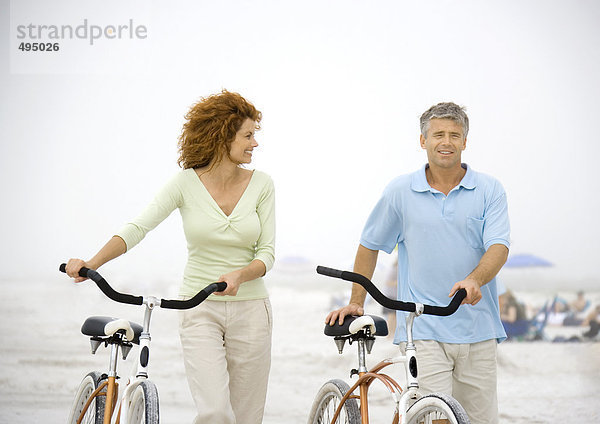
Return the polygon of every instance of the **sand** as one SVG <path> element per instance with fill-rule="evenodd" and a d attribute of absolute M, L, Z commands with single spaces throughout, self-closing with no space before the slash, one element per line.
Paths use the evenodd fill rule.
<path fill-rule="evenodd" d="M 103 296 L 91 282 L 75 285 L 59 274 L 45 281 L 1 280 L 4 303 L 0 325 L 0 423 L 66 422 L 73 392 L 87 371 L 104 369 L 108 363 L 108 350 L 101 348 L 95 356 L 89 353 L 89 341 L 80 332 L 80 324 L 89 315 L 113 315 L 140 322 L 143 308 L 116 304 Z M 346 295 L 348 288 L 343 282 L 332 284 L 303 271 L 294 275 L 273 272 L 268 281 L 274 313 L 273 360 L 264 423 L 305 423 L 314 396 L 321 384 L 332 377 L 349 381 L 349 370 L 357 365 L 355 346 L 347 346 L 343 354 L 339 355 L 332 340 L 322 334 L 323 320 L 330 307 L 333 294 Z M 499 406 L 501 423 L 593 422 L 600 419 L 600 343 L 504 342 L 499 347 Z M 158 387 L 161 400 L 161 423 L 192 423 L 195 411 L 185 378 L 177 332 L 177 312 L 158 309 L 152 319 L 152 351 L 150 361 L 150 375 Z M 393 410 L 391 400 L 385 392 L 373 387 L 371 402 L 376 422 L 389 422 Z M 383 358 L 396 355 L 397 349 L 387 337 L 376 341 L 372 354 L 367 357 L 368 364 L 373 365 Z M 171 286 L 164 289 L 155 281 L 150 294 L 166 297 L 177 289 Z M 397 365 L 389 369 L 389 373 L 403 385 L 403 369 Z M 134 353 L 119 369 L 121 375 L 127 375 L 133 364 Z M 371 304 L 366 312 L 380 314 L 378 308 Z"/>

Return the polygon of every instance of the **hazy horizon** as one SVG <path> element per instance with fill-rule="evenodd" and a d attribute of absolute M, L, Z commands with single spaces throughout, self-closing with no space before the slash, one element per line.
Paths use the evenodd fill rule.
<path fill-rule="evenodd" d="M 387 183 L 396 175 L 417 170 L 427 159 L 419 144 L 419 115 L 433 103 L 450 100 L 467 107 L 471 128 L 463 160 L 478 171 L 495 176 L 507 191 L 511 223 L 512 253 L 532 253 L 553 263 L 552 276 L 569 281 L 599 281 L 593 242 L 600 237 L 597 219 L 600 202 L 594 179 L 595 123 L 598 113 L 600 62 L 600 3 L 589 1 L 396 2 L 318 1 L 295 3 L 268 1 L 226 3 L 177 1 L 169 4 L 154 2 L 65 2 L 65 8 L 28 1 L 1 1 L 4 64 L 0 83 L 0 185 L 4 198 L 1 214 L 2 232 L 0 279 L 6 284 L 12 279 L 53 277 L 59 263 L 71 257 L 89 258 L 127 221 L 137 215 L 170 176 L 178 172 L 176 143 L 187 108 L 201 97 L 226 89 L 242 93 L 264 113 L 252 166 L 273 176 L 277 194 L 277 258 L 304 257 L 310 261 L 344 267 L 351 265 L 364 222 Z M 187 251 L 177 211 L 130 253 L 109 265 L 110 272 L 176 280 L 182 273 Z M 61 52 L 19 52 L 15 32 L 17 24 L 79 24 L 85 19 L 100 25 L 134 22 L 147 28 L 146 40 L 97 40 L 93 46 L 83 40 L 61 40 Z"/>

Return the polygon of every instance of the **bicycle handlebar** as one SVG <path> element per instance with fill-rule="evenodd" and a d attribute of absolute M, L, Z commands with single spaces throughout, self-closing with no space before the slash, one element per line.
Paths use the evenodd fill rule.
<path fill-rule="evenodd" d="M 357 273 L 347 271 L 343 271 L 331 268 L 321 266 L 317 266 L 317 273 L 327 276 L 341 279 L 359 284 L 381 305 L 389 309 L 410 312 L 416 312 L 416 304 L 412 302 L 406 302 L 391 299 L 384 295 L 369 279 L 362 275 Z M 459 289 L 456 293 L 449 304 L 443 307 L 439 306 L 424 305 L 423 313 L 426 314 L 440 316 L 447 316 L 452 315 L 456 311 L 467 294 L 465 289 Z"/>
<path fill-rule="evenodd" d="M 80 277 L 88 278 L 95 282 L 99 289 L 108 297 L 114 301 L 121 303 L 136 305 L 143 305 L 143 297 L 129 294 L 121 293 L 113 289 L 110 285 L 97 271 L 83 267 L 79 271 Z M 190 309 L 200 304 L 212 293 L 218 291 L 224 291 L 228 284 L 224 282 L 216 282 L 208 285 L 191 298 L 186 300 L 178 300 L 160 299 L 160 307 L 168 309 Z M 59 268 L 61 272 L 66 273 L 66 264 L 62 263 Z"/>
<path fill-rule="evenodd" d="M 227 287 L 227 282 L 216 282 L 210 284 L 203 289 L 199 291 L 196 295 L 189 299 L 185 300 L 171 300 L 161 299 L 160 307 L 168 309 L 177 309 L 181 310 L 186 309 L 190 309 L 198 305 L 204 301 L 208 296 L 214 292 L 220 292 L 224 291 Z"/>

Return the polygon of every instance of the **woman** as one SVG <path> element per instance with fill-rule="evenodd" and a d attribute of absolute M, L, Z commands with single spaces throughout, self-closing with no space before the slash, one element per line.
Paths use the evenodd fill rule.
<path fill-rule="evenodd" d="M 274 213 L 274 190 L 271 178 L 263 172 L 244 169 L 241 165 L 251 163 L 253 151 L 258 145 L 254 136 L 263 115 L 238 94 L 224 91 L 197 102 L 189 111 L 179 141 L 179 164 L 183 169 L 157 195 L 151 204 L 133 221 L 125 226 L 90 260 L 70 259 L 67 265 L 67 273 L 77 282 L 84 281 L 77 273 L 82 266 L 95 269 L 132 248 L 176 208 L 180 211 L 188 247 L 188 258 L 180 291 L 181 298 L 190 298 L 211 282 L 224 281 L 228 285 L 224 292 L 213 295 L 197 308 L 181 312 L 179 329 L 188 381 L 198 412 L 195 423 L 222 423 L 253 424 L 262 422 L 269 373 L 272 323 L 269 299 L 262 277 L 272 266 L 274 259 L 275 218 Z"/>

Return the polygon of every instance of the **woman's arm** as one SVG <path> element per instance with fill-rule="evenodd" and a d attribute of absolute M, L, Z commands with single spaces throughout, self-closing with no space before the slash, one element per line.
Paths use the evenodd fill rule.
<path fill-rule="evenodd" d="M 107 262 L 121 255 L 127 251 L 126 245 L 122 238 L 118 236 L 113 236 L 98 252 L 94 257 L 86 262 L 80 259 L 69 259 L 66 269 L 66 273 L 71 277 L 75 279 L 75 282 L 81 282 L 87 279 L 79 276 L 79 271 L 83 266 L 95 270 Z"/>
<path fill-rule="evenodd" d="M 274 263 L 275 257 L 275 237 L 276 231 L 275 208 L 275 191 L 273 182 L 269 176 L 266 184 L 258 199 L 256 210 L 260 223 L 261 232 L 256 244 L 256 248 L 255 259 L 262 261 L 265 266 L 265 273 L 271 269 Z"/>
<path fill-rule="evenodd" d="M 266 271 L 266 267 L 263 261 L 255 259 L 250 264 L 245 267 L 220 276 L 218 281 L 222 281 L 227 283 L 227 289 L 222 292 L 215 292 L 214 295 L 224 296 L 226 295 L 235 296 L 237 293 L 241 284 L 245 282 L 257 279 L 265 275 Z"/>
<path fill-rule="evenodd" d="M 183 174 L 179 173 L 166 184 L 157 194 L 149 205 L 131 222 L 127 224 L 101 248 L 95 256 L 87 262 L 80 259 L 70 259 L 67 264 L 66 271 L 69 276 L 75 279 L 75 282 L 81 282 L 86 279 L 79 276 L 78 272 L 83 266 L 95 270 L 107 262 L 123 254 L 140 242 L 145 236 L 150 231 L 165 219 L 175 208 L 180 207 L 182 200 L 182 193 L 178 182 Z"/>

